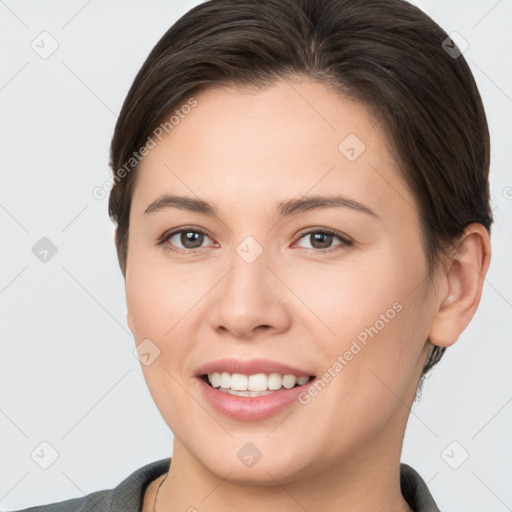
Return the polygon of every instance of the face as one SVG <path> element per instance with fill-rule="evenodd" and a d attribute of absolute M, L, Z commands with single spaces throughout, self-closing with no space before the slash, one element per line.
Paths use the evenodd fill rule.
<path fill-rule="evenodd" d="M 143 343 L 150 355 L 142 368 L 153 399 L 179 444 L 209 471 L 235 481 L 284 482 L 375 455 L 375 451 L 400 446 L 408 410 L 403 404 L 411 402 L 429 348 L 427 340 L 432 310 L 425 287 L 427 270 L 415 201 L 401 179 L 378 122 L 364 106 L 334 93 L 316 81 L 284 81 L 260 91 L 226 87 L 207 88 L 194 96 L 198 104 L 144 157 L 132 198 L 126 278 L 128 321 L 137 345 Z M 316 379 L 295 389 L 295 399 L 258 418 L 234 413 L 236 404 L 223 392 L 224 413 L 205 395 L 220 394 L 195 375 L 202 365 L 226 358 L 247 361 L 265 359 L 291 366 Z M 207 202 L 214 214 L 171 204 L 153 203 L 167 194 Z M 303 203 L 303 208 L 290 208 L 291 202 L 322 198 L 344 197 L 344 201 Z M 252 467 L 241 462 L 240 449 L 262 456 Z M 235 396 L 238 401 L 262 399 Z"/>

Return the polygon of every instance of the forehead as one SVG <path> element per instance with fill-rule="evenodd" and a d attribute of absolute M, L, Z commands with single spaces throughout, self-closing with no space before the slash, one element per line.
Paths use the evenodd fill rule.
<path fill-rule="evenodd" d="M 370 201 L 374 210 L 412 205 L 413 200 L 398 173 L 397 165 L 389 152 L 387 139 L 377 119 L 367 107 L 332 91 L 322 84 L 313 80 L 282 80 L 270 87 L 260 89 L 225 86 L 208 87 L 193 96 L 197 103 L 194 107 L 183 111 L 171 129 L 142 160 L 132 205 L 143 210 L 145 204 L 163 193 L 176 192 L 240 208 L 265 208 L 288 197 L 339 192 L 358 200 Z"/>

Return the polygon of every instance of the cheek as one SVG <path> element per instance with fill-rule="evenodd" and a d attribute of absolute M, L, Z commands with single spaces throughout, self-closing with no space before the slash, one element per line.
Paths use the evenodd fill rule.
<path fill-rule="evenodd" d="M 192 267 L 187 267 L 178 268 L 156 262 L 145 256 L 134 251 L 129 262 L 126 280 L 126 298 L 128 314 L 132 321 L 136 338 L 145 337 L 165 338 L 173 334 L 170 330 L 174 331 L 181 328 L 182 319 L 186 317 L 187 313 L 205 292 L 205 283 L 201 286 L 200 279 L 194 279 L 195 274 L 191 272 Z"/>
<path fill-rule="evenodd" d="M 329 438 L 334 427 L 345 436 L 334 441 L 331 447 L 335 452 L 334 443 L 340 448 L 346 443 L 355 444 L 370 439 L 385 426 L 390 417 L 401 418 L 407 413 L 406 403 L 415 386 L 414 376 L 418 369 L 418 359 L 423 343 L 420 330 L 420 310 L 410 301 L 391 302 L 395 294 L 383 295 L 371 305 L 372 309 L 356 310 L 352 317 L 346 312 L 339 316 L 334 328 L 339 335 L 332 343 L 322 343 L 324 371 L 319 377 L 318 392 L 302 398 L 306 408 L 310 408 L 309 417 L 325 418 L 325 424 L 318 428 L 323 429 L 325 438 Z"/>
<path fill-rule="evenodd" d="M 393 310 L 393 304 L 404 301 L 409 278 L 407 273 L 401 272 L 393 255 L 377 249 L 371 256 L 356 254 L 333 265 L 317 266 L 310 269 L 302 268 L 300 272 L 288 271 L 283 280 L 293 284 L 293 290 L 296 294 L 311 311 L 330 328 L 332 341 L 336 337 L 345 340 L 356 336 L 366 328 L 372 326 L 377 322 L 380 331 L 382 321 L 393 320 L 396 313 L 397 305 Z M 381 315 L 385 315 L 389 309 L 388 315 L 381 321 Z M 323 328 L 328 339 L 330 334 Z M 318 328 L 322 327 L 318 321 Z"/>
<path fill-rule="evenodd" d="M 355 264 L 350 268 L 343 268 L 324 277 L 323 295 L 319 293 L 317 275 L 304 281 L 302 292 L 310 297 L 309 305 L 330 329 L 320 342 L 323 363 L 327 371 L 343 377 L 335 379 L 337 383 L 333 387 L 344 387 L 337 397 L 357 397 L 357 402 L 378 405 L 379 400 L 396 400 L 390 389 L 400 394 L 406 391 L 407 385 L 418 366 L 418 358 L 421 354 L 428 331 L 428 309 L 421 285 L 425 270 L 422 264 L 421 254 L 416 255 L 416 264 L 411 264 L 404 255 L 408 252 L 389 251 L 376 255 L 374 265 Z M 317 333 L 326 328 L 319 323 Z"/>
<path fill-rule="evenodd" d="M 147 256 L 137 254 L 130 260 L 126 283 L 126 298 L 128 313 L 136 345 L 147 343 L 158 355 L 150 365 L 141 365 L 151 393 L 158 405 L 162 400 L 161 393 L 180 393 L 181 388 L 176 379 L 181 381 L 185 372 L 182 366 L 184 361 L 189 360 L 190 352 L 194 350 L 193 336 L 198 321 L 201 317 L 201 299 L 208 289 L 208 282 L 198 276 L 194 277 L 189 269 L 158 265 Z"/>
<path fill-rule="evenodd" d="M 164 274 L 162 269 L 133 258 L 130 263 L 131 267 L 126 280 L 126 301 L 136 345 L 140 345 L 139 356 L 141 360 L 141 368 L 149 391 L 158 409 L 169 425 L 179 424 L 179 414 L 187 405 L 187 397 L 183 386 L 187 384 L 182 371 L 182 362 L 188 359 L 191 346 L 185 332 L 187 321 L 191 321 L 187 313 L 197 300 L 187 294 L 187 287 L 174 272 L 172 276 Z M 149 352 L 152 360 L 148 363 L 143 363 L 142 352 Z"/>

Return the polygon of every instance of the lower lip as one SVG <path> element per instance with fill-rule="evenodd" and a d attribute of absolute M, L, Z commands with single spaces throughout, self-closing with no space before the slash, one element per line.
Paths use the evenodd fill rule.
<path fill-rule="evenodd" d="M 233 395 L 219 391 L 206 383 L 201 377 L 195 377 L 199 382 L 201 390 L 205 397 L 214 408 L 223 414 L 239 420 L 252 421 L 264 419 L 282 411 L 298 400 L 298 395 L 305 391 L 314 382 L 315 378 L 303 385 L 258 397 L 245 397 Z"/>

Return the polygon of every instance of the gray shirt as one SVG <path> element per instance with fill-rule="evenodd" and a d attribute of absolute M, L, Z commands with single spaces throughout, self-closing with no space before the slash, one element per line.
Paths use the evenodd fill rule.
<path fill-rule="evenodd" d="M 116 487 L 112 489 L 93 492 L 85 496 L 56 503 L 33 507 L 12 512 L 141 512 L 144 493 L 149 483 L 168 471 L 172 458 L 166 458 L 148 464 L 136 470 L 126 478 Z M 419 474 L 411 467 L 406 464 L 400 463 L 401 492 L 414 512 L 440 512 L 426 484 Z"/>

